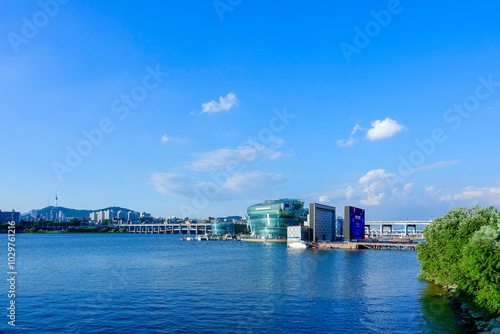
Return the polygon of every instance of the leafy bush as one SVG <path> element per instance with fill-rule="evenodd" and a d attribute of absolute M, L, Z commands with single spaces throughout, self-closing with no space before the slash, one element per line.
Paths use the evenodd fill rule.
<path fill-rule="evenodd" d="M 500 313 L 500 225 L 497 217 L 491 221 L 490 225 L 484 226 L 478 231 L 474 235 L 469 242 L 463 249 L 463 257 L 459 265 L 461 273 L 457 278 L 460 293 L 470 298 L 472 302 L 478 306 L 494 312 Z"/>
<path fill-rule="evenodd" d="M 421 266 L 421 277 L 443 285 L 456 285 L 458 295 L 469 300 L 478 307 L 483 308 L 492 313 L 500 313 L 500 211 L 493 207 L 482 208 L 477 206 L 471 209 L 463 208 L 454 208 L 442 217 L 436 219 L 428 226 L 423 231 L 426 242 L 417 246 L 418 256 Z"/>

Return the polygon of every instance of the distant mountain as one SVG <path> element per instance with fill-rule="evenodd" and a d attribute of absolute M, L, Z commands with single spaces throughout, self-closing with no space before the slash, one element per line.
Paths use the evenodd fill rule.
<path fill-rule="evenodd" d="M 121 211 L 129 212 L 134 210 L 114 206 L 96 210 L 76 209 L 67 208 L 58 206 L 56 211 L 62 211 L 65 217 L 82 218 L 88 218 L 90 213 L 92 212 L 106 210 L 112 210 L 116 212 Z M 50 206 L 37 210 L 37 215 L 42 215 L 48 217 L 51 210 L 56 210 L 56 206 Z M 31 213 L 25 213 L 21 216 L 29 216 Z"/>

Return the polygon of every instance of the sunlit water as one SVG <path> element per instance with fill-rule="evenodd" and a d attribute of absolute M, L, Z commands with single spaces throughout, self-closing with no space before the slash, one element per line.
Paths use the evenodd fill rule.
<path fill-rule="evenodd" d="M 178 235 L 17 235 L 17 257 L 18 267 L 15 330 L 7 325 L 6 310 L 0 327 L 1 331 L 13 330 L 17 333 L 287 333 L 461 333 L 447 299 L 433 296 L 442 293 L 439 287 L 418 280 L 419 265 L 415 253 L 409 251 L 292 250 L 281 244 L 233 242 L 181 242 Z M 7 285 L 4 279 L 0 291 L 2 305 L 8 306 Z M 7 264 L 6 247 L 2 247 L 2 256 Z"/>

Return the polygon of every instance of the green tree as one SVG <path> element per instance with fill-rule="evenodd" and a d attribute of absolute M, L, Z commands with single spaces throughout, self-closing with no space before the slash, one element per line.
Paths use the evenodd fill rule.
<path fill-rule="evenodd" d="M 476 232 L 467 245 L 463 249 L 463 257 L 459 264 L 462 274 L 458 276 L 457 281 L 459 288 L 458 292 L 466 298 L 470 299 L 474 304 L 491 312 L 496 313 L 500 313 L 500 229 L 499 218 L 495 217 L 488 226 L 483 226 L 480 230 Z"/>
<path fill-rule="evenodd" d="M 436 219 L 428 226 L 423 231 L 426 242 L 418 245 L 417 249 L 418 253 L 417 257 L 421 265 L 421 277 L 435 282 L 442 285 L 450 285 L 457 286 L 457 295 L 470 301 L 477 307 L 485 309 L 493 313 L 500 313 L 500 256 L 499 252 L 500 246 L 500 211 L 493 207 L 484 208 L 477 206 L 471 209 L 465 208 L 455 208 L 443 216 Z"/>
<path fill-rule="evenodd" d="M 76 218 L 72 218 L 70 221 L 69 219 L 68 226 L 77 226 L 81 225 L 82 221 L 80 219 Z"/>

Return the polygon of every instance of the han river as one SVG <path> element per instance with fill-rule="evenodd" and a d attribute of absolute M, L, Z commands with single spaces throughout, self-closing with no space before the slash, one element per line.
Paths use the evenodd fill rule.
<path fill-rule="evenodd" d="M 5 279 L 1 285 L 2 321 L 0 332 L 31 333 L 406 333 L 462 333 L 447 299 L 435 296 L 443 293 L 440 288 L 417 278 L 420 269 L 415 252 L 400 251 L 289 249 L 283 244 L 234 242 L 180 242 L 180 235 L 98 234 L 37 234 L 31 235 L 17 235 L 16 244 L 17 277 L 16 286 L 16 328 L 7 325 L 8 285 Z M 4 259 L 4 277 L 7 272 L 7 234 L 1 251 Z"/>

